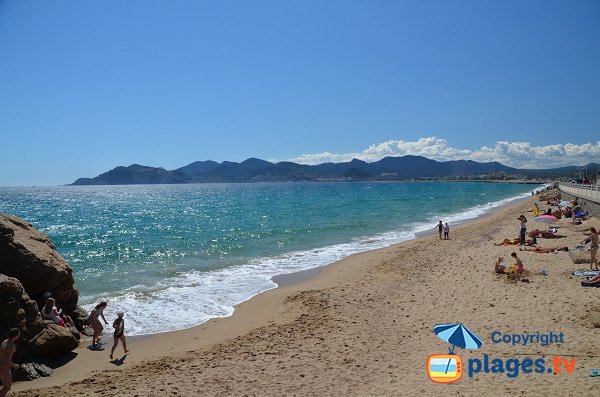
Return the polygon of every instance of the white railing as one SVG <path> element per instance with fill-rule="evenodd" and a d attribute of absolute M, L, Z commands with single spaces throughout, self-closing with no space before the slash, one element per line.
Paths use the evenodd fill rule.
<path fill-rule="evenodd" d="M 582 184 L 562 182 L 559 185 L 559 189 L 564 192 L 571 195 L 598 203 L 600 204 L 600 184 Z"/>

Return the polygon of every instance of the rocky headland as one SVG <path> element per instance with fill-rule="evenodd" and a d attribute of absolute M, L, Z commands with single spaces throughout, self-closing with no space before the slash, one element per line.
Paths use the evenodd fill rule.
<path fill-rule="evenodd" d="M 38 364 L 46 364 L 52 367 L 53 363 L 64 361 L 66 355 L 78 347 L 80 335 L 84 330 L 87 313 L 78 306 L 78 291 L 75 287 L 71 267 L 58 252 L 48 236 L 36 229 L 29 223 L 15 216 L 0 213 L 0 337 L 4 338 L 9 328 L 20 328 L 21 336 L 17 343 L 17 352 L 13 359 L 17 363 L 29 363 L 13 374 L 15 379 L 30 379 L 40 376 L 49 376 L 48 368 Z M 43 318 L 40 312 L 47 296 L 51 296 L 56 300 L 56 304 L 72 321 L 71 327 L 63 327 Z"/>

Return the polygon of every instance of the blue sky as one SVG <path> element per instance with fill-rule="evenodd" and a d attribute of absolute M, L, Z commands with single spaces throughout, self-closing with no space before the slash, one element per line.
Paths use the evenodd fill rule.
<path fill-rule="evenodd" d="M 561 165 L 597 159 L 600 154 L 600 7 L 599 1 L 260 1 L 151 1 L 147 0 L 59 1 L 0 0 L 0 134 L 3 156 L 0 185 L 48 185 L 69 183 L 79 177 L 91 177 L 116 166 L 137 163 L 173 169 L 197 160 L 240 161 L 249 157 L 310 162 L 345 159 L 354 156 L 376 161 L 378 155 L 424 154 L 434 159 L 471 158 L 483 161 L 500 160 L 508 165 L 528 167 Z"/>

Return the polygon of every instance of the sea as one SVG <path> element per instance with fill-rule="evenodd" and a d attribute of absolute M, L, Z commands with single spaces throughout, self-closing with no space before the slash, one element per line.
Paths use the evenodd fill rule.
<path fill-rule="evenodd" d="M 235 305 L 276 286 L 271 277 L 324 266 L 352 254 L 387 246 L 414 238 L 420 232 L 434 229 L 439 220 L 449 223 L 450 229 L 459 222 L 475 218 L 498 206 L 529 195 L 542 185 L 464 182 L 379 182 L 321 183 L 300 183 L 204 184 L 104 186 L 0 187 L 0 212 L 17 215 L 49 235 L 57 249 L 73 268 L 76 286 L 80 292 L 80 305 L 89 310 L 99 301 L 108 301 L 107 320 L 111 321 L 117 311 L 126 312 L 128 335 L 144 335 L 188 328 L 213 318 L 232 315 Z"/>

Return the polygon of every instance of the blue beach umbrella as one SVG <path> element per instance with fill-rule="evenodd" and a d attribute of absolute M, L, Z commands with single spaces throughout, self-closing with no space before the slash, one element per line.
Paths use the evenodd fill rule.
<path fill-rule="evenodd" d="M 469 330 L 462 324 L 439 324 L 434 326 L 434 333 L 441 339 L 448 343 L 452 344 L 452 349 L 449 348 L 452 355 L 456 346 L 466 349 L 479 349 L 482 345 L 482 340 L 476 335 Z"/>
<path fill-rule="evenodd" d="M 441 339 L 448 343 L 452 344 L 452 348 L 449 348 L 449 354 L 454 354 L 454 350 L 456 346 L 467 349 L 479 349 L 482 345 L 482 340 L 463 325 L 461 324 L 439 324 L 434 326 L 434 333 Z M 445 373 L 447 373 L 451 362 L 449 358 Z"/>

